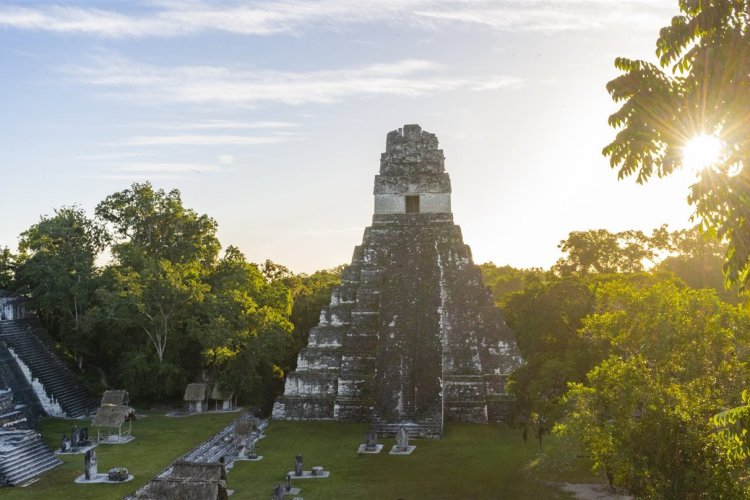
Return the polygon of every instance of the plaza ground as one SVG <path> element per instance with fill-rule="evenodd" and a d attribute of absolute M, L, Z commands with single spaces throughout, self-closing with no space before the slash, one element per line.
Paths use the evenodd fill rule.
<path fill-rule="evenodd" d="M 573 498 L 572 493 L 563 493 L 560 483 L 588 483 L 601 481 L 589 472 L 586 461 L 576 460 L 571 468 L 563 466 L 569 453 L 555 438 L 546 439 L 544 452 L 531 440 L 525 445 L 519 431 L 503 425 L 448 424 L 443 440 L 412 440 L 418 447 L 410 456 L 387 455 L 395 439 L 384 439 L 385 450 L 377 455 L 358 455 L 357 448 L 364 440 L 368 424 L 345 424 L 325 422 L 271 422 L 264 439 L 258 441 L 257 452 L 265 458 L 258 462 L 239 461 L 228 473 L 228 488 L 235 491 L 231 499 L 269 499 L 275 482 L 283 482 L 287 471 L 293 470 L 295 454 L 303 454 L 305 470 L 319 464 L 332 473 L 328 479 L 294 480 L 294 486 L 302 488 L 301 496 L 307 500 L 343 498 L 352 499 L 498 499 L 540 499 Z M 135 477 L 133 481 L 118 485 L 77 485 L 72 481 L 83 472 L 83 455 L 63 456 L 64 463 L 27 488 L 5 488 L 0 491 L 0 499 L 70 498 L 81 499 L 118 499 L 140 487 L 173 460 L 227 425 L 238 413 L 213 413 L 180 418 L 151 414 L 133 423 L 134 441 L 124 445 L 101 445 L 97 448 L 98 468 L 101 473 L 117 466 L 126 466 Z M 73 425 L 82 425 L 81 421 L 45 418 L 40 428 L 48 445 L 56 449 L 63 432 L 68 433 Z"/>

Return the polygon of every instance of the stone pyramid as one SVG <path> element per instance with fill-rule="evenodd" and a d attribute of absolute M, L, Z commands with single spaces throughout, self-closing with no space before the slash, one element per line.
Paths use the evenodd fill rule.
<path fill-rule="evenodd" d="M 375 176 L 375 206 L 372 226 L 365 228 L 362 244 L 355 248 L 351 264 L 345 269 L 341 285 L 333 290 L 330 305 L 321 312 L 319 324 L 310 331 L 308 345 L 300 351 L 296 370 L 287 375 L 284 394 L 274 403 L 273 418 L 293 420 L 332 420 L 350 422 L 368 422 L 382 435 L 394 434 L 400 427 L 406 427 L 412 436 L 440 437 L 445 421 L 491 422 L 504 419 L 511 412 L 513 400 L 505 390 L 508 375 L 521 363 L 514 337 L 482 281 L 480 270 L 472 261 L 470 248 L 463 243 L 460 227 L 453 223 L 450 200 L 451 186 L 437 138 L 414 124 L 387 134 L 386 152 L 381 155 L 380 174 Z"/>

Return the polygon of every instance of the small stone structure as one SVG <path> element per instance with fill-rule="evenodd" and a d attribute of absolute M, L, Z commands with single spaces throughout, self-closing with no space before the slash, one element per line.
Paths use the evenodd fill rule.
<path fill-rule="evenodd" d="M 188 404 L 188 413 L 201 413 L 206 411 L 207 401 L 207 383 L 190 383 L 186 388 L 184 395 L 184 399 Z"/>
<path fill-rule="evenodd" d="M 435 135 L 422 130 L 418 125 L 407 125 L 388 134 L 379 172 L 375 177 L 373 224 L 365 229 L 362 244 L 355 248 L 351 264 L 344 272 L 341 285 L 333 290 L 330 305 L 321 312 L 319 324 L 310 331 L 307 347 L 299 351 L 297 369 L 286 377 L 284 395 L 274 403 L 274 419 L 370 422 L 372 429 L 383 435 L 393 435 L 403 426 L 412 437 L 440 437 L 445 421 L 489 422 L 503 420 L 511 413 L 513 401 L 505 389 L 508 376 L 521 362 L 514 336 L 506 325 L 489 290 L 483 284 L 480 269 L 472 261 L 470 248 L 464 244 L 460 228 L 452 222 L 450 179 L 444 168 L 444 156 Z"/>
<path fill-rule="evenodd" d="M 30 312 L 27 309 L 28 299 L 9 295 L 3 291 L 0 291 L 0 321 L 23 319 L 31 316 Z"/>
<path fill-rule="evenodd" d="M 0 389 L 0 429 L 17 429 L 28 428 L 26 416 L 20 407 L 19 409 L 15 404 L 12 391 L 9 387 L 8 389 Z"/>

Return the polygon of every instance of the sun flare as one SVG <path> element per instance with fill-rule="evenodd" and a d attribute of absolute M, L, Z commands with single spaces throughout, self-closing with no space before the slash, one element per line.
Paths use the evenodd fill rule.
<path fill-rule="evenodd" d="M 713 135 L 701 134 L 688 141 L 683 148 L 683 165 L 689 169 L 697 172 L 706 168 L 718 162 L 722 154 L 723 148 L 723 143 L 719 138 Z"/>

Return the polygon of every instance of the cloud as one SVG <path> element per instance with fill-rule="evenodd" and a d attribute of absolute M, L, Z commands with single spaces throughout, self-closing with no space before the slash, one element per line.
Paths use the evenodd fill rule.
<path fill-rule="evenodd" d="M 210 120 L 205 122 L 183 123 L 167 123 L 145 124 L 148 127 L 165 130 L 205 130 L 228 129 L 234 129 L 238 130 L 245 129 L 280 129 L 295 128 L 299 126 L 299 123 L 270 121 L 243 122 L 224 120 Z"/>
<path fill-rule="evenodd" d="M 281 137 L 272 137 L 233 135 L 162 135 L 158 136 L 136 136 L 125 139 L 117 144 L 132 146 L 207 146 L 225 145 L 253 145 L 272 144 L 284 142 L 288 140 Z"/>
<path fill-rule="evenodd" d="M 95 167 L 98 173 L 85 174 L 80 177 L 124 181 L 134 181 L 146 178 L 157 180 L 164 180 L 185 179 L 195 174 L 215 173 L 223 170 L 220 164 L 180 162 L 123 162 L 117 163 L 101 162 Z"/>
<path fill-rule="evenodd" d="M 191 172 L 195 173 L 214 172 L 220 170 L 219 165 L 191 163 L 169 162 L 134 162 L 108 166 L 112 170 L 123 172 L 163 173 L 186 173 Z"/>
<path fill-rule="evenodd" d="M 218 156 L 217 160 L 220 165 L 229 166 L 227 165 L 232 165 L 235 163 L 235 159 L 233 155 L 225 154 L 223 154 Z"/>
<path fill-rule="evenodd" d="M 21 30 L 76 34 L 107 38 L 133 38 L 189 36 L 207 32 L 225 32 L 242 35 L 266 36 L 284 33 L 299 33 L 314 27 L 337 28 L 349 25 L 380 23 L 421 26 L 425 29 L 443 28 L 447 25 L 471 24 L 502 31 L 550 31 L 603 29 L 614 24 L 631 27 L 646 26 L 652 28 L 661 24 L 676 11 L 671 2 L 656 2 L 648 0 L 506 0 L 502 2 L 486 0 L 302 0 L 243 2 L 173 1 L 150 3 L 145 9 L 125 12 L 86 7 L 55 5 L 32 7 L 7 5 L 0 8 L 0 26 Z"/>
<path fill-rule="evenodd" d="M 231 106 L 252 106 L 261 103 L 281 103 L 293 105 L 334 102 L 354 97 L 379 96 L 416 96 L 460 89 L 487 90 L 521 85 L 522 79 L 510 76 L 498 75 L 454 77 L 446 73 L 446 69 L 432 61 L 410 59 L 382 64 L 373 64 L 350 68 L 307 72 L 276 71 L 236 66 L 195 66 L 161 67 L 139 63 L 115 56 L 95 57 L 92 66 L 68 66 L 62 69 L 70 78 L 100 88 L 105 97 L 141 103 L 220 104 Z M 196 136 L 176 136 L 184 139 L 159 136 L 161 142 L 178 141 L 186 143 Z M 260 143 L 279 142 L 279 137 L 244 140 Z M 192 124 L 196 128 L 222 128 L 222 122 L 212 124 Z M 283 129 L 287 124 L 272 122 L 271 128 Z M 224 144 L 234 143 L 237 139 L 228 138 Z M 145 144 L 141 140 L 132 144 Z"/>

